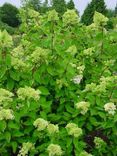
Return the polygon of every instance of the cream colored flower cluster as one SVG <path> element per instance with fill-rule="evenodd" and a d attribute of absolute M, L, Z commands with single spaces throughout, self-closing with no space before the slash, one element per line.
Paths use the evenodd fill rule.
<path fill-rule="evenodd" d="M 58 21 L 59 20 L 58 13 L 57 14 L 56 10 L 52 10 L 47 13 L 48 15 L 48 21 Z"/>
<path fill-rule="evenodd" d="M 77 49 L 75 45 L 73 45 L 69 47 L 66 51 L 68 53 L 69 53 L 74 56 L 77 52 Z"/>
<path fill-rule="evenodd" d="M 10 109 L 6 109 L 0 108 L 0 120 L 13 120 L 14 118 L 13 111 Z"/>
<path fill-rule="evenodd" d="M 49 156 L 60 156 L 64 153 L 63 152 L 61 148 L 60 145 L 56 144 L 50 144 L 47 149 L 47 150 L 49 154 Z"/>
<path fill-rule="evenodd" d="M 102 14 L 96 11 L 95 12 L 93 20 L 96 26 L 105 26 L 107 23 L 109 19 Z"/>
<path fill-rule="evenodd" d="M 106 103 L 104 106 L 105 111 L 109 113 L 108 114 L 114 115 L 116 113 L 116 109 L 117 109 L 115 104 L 111 102 L 110 103 Z"/>
<path fill-rule="evenodd" d="M 11 65 L 17 70 L 25 71 L 25 70 L 29 69 L 30 65 L 29 66 L 28 58 L 26 52 L 23 48 L 22 45 L 17 46 L 19 47 L 14 48 L 12 52 L 11 53 Z"/>
<path fill-rule="evenodd" d="M 101 93 L 106 92 L 107 87 L 113 86 L 111 85 L 114 84 L 116 82 L 117 78 L 117 76 L 113 76 L 105 77 L 104 76 L 100 78 L 100 82 L 99 85 L 94 84 L 96 83 L 87 84 L 85 88 L 84 92 L 88 91 L 92 91 L 94 93 Z"/>
<path fill-rule="evenodd" d="M 18 98 L 22 100 L 29 99 L 35 99 L 33 100 L 38 101 L 40 97 L 41 92 L 38 90 L 36 90 L 33 88 L 27 86 L 24 88 L 19 88 L 17 92 Z"/>
<path fill-rule="evenodd" d="M 84 152 L 81 152 L 79 156 L 93 156 L 93 155 L 86 152 L 87 151 L 82 151 Z"/>
<path fill-rule="evenodd" d="M 96 11 L 95 12 L 94 17 L 93 17 L 93 23 L 85 28 L 87 29 L 87 32 L 89 32 L 89 33 L 93 31 L 99 30 L 100 28 L 103 28 L 103 31 L 104 33 L 107 33 L 106 29 L 104 29 L 103 27 L 108 24 L 107 23 L 109 19 L 106 17 L 104 15 Z M 101 30 L 102 30 L 102 29 Z"/>
<path fill-rule="evenodd" d="M 18 156 L 28 156 L 28 153 L 32 150 L 34 149 L 34 144 L 33 144 L 29 142 L 25 143 L 23 143 L 21 150 L 19 152 Z"/>
<path fill-rule="evenodd" d="M 76 138 L 80 137 L 82 134 L 83 133 L 81 128 L 80 128 L 74 123 L 70 123 L 66 125 L 66 127 L 68 134 Z"/>
<path fill-rule="evenodd" d="M 37 129 L 39 131 L 47 130 L 47 132 L 51 135 L 55 134 L 59 132 L 59 128 L 58 125 L 56 125 L 52 124 L 45 120 L 41 118 L 39 118 L 35 120 L 33 124 Z"/>
<path fill-rule="evenodd" d="M 34 52 L 30 55 L 29 60 L 35 65 L 41 66 L 40 65 L 40 64 L 45 62 L 46 63 L 47 63 L 48 53 L 48 51 L 47 50 L 40 47 L 37 47 Z"/>
<path fill-rule="evenodd" d="M 9 104 L 13 101 L 12 97 L 14 96 L 13 93 L 12 93 L 9 91 L 5 89 L 1 88 L 0 89 L 0 106 L 6 106 L 11 105 Z"/>
<path fill-rule="evenodd" d="M 83 55 L 88 56 L 92 56 L 94 54 L 95 48 L 93 47 L 86 49 L 83 51 Z"/>
<path fill-rule="evenodd" d="M 64 13 L 63 18 L 63 22 L 65 26 L 70 25 L 74 25 L 78 23 L 79 22 L 79 18 L 78 15 L 75 10 L 69 10 L 69 9 Z"/>
<path fill-rule="evenodd" d="M 80 102 L 75 104 L 76 109 L 80 110 L 80 113 L 83 115 L 85 115 L 87 112 L 90 106 L 90 103 L 88 102 L 82 101 Z"/>
<path fill-rule="evenodd" d="M 8 48 L 12 46 L 13 45 L 13 41 L 11 36 L 10 36 L 6 30 L 2 31 L 0 29 L 0 47 L 8 47 Z"/>
<path fill-rule="evenodd" d="M 95 137 L 94 140 L 95 145 L 97 149 L 99 149 L 105 146 L 106 146 L 106 144 L 103 139 L 99 138 L 100 137 Z"/>

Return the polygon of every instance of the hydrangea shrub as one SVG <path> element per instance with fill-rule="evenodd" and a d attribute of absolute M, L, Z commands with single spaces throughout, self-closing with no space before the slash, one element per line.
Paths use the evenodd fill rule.
<path fill-rule="evenodd" d="M 61 19 L 55 10 L 50 11 L 46 14 L 42 15 L 28 8 L 26 10 L 20 9 L 20 15 L 22 20 L 22 24 L 20 28 L 20 33 L 17 41 L 5 31 L 0 31 L 0 104 L 0 155 L 7 156 L 11 156 L 15 155 L 22 156 L 63 156 L 61 155 L 70 156 L 101 156 L 103 155 L 116 156 L 117 152 L 116 146 L 117 142 L 116 136 L 117 134 L 117 128 L 116 124 L 117 120 L 117 57 L 116 51 L 117 45 L 117 30 L 116 28 L 108 32 L 105 28 L 108 18 L 97 12 L 95 12 L 94 19 L 94 23 L 87 27 L 79 23 L 79 18 L 77 14 L 74 10 L 67 10 Z"/>

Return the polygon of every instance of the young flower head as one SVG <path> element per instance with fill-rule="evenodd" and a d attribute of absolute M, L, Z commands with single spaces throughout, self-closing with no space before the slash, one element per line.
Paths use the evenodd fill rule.
<path fill-rule="evenodd" d="M 48 21 L 58 21 L 59 20 L 58 13 L 57 14 L 56 10 L 52 10 L 48 12 Z"/>
<path fill-rule="evenodd" d="M 85 49 L 83 52 L 84 55 L 87 56 L 92 56 L 95 49 L 94 47 L 90 47 L 92 48 Z"/>
<path fill-rule="evenodd" d="M 73 123 L 68 123 L 70 124 L 67 124 L 66 128 L 69 135 L 74 136 L 76 138 L 77 138 L 82 135 L 82 129 L 77 126 L 77 125 Z"/>
<path fill-rule="evenodd" d="M 60 156 L 64 153 L 63 152 L 60 146 L 56 144 L 50 144 L 47 149 L 47 150 L 49 154 L 49 156 Z"/>
<path fill-rule="evenodd" d="M 114 115 L 116 110 L 117 109 L 115 104 L 111 102 L 104 105 L 104 107 L 105 111 L 112 115 Z"/>
<path fill-rule="evenodd" d="M 81 152 L 79 156 L 92 156 L 92 154 L 90 154 L 85 151 L 84 151 L 82 152 Z"/>
<path fill-rule="evenodd" d="M 39 118 L 35 120 L 33 124 L 37 129 L 38 131 L 42 131 L 46 129 L 48 125 L 48 121 L 45 120 L 41 118 Z"/>
<path fill-rule="evenodd" d="M 35 101 L 39 100 L 40 96 L 40 93 L 42 93 L 38 90 L 36 90 L 30 87 L 26 86 L 25 88 L 19 88 L 17 92 L 18 98 L 22 100 L 29 99 L 34 99 Z"/>
<path fill-rule="evenodd" d="M 96 11 L 95 12 L 93 20 L 96 26 L 105 26 L 107 24 L 108 20 L 109 19 L 100 13 Z"/>
<path fill-rule="evenodd" d="M 80 110 L 81 114 L 84 114 L 82 115 L 86 114 L 90 106 L 90 103 L 88 102 L 83 101 L 81 102 L 80 102 L 75 105 L 76 107 L 76 109 Z"/>
<path fill-rule="evenodd" d="M 70 25 L 74 25 L 78 23 L 79 21 L 78 15 L 77 14 L 75 10 L 69 10 L 69 9 L 64 13 L 63 18 L 63 22 L 65 26 Z"/>
<path fill-rule="evenodd" d="M 13 93 L 12 93 L 5 89 L 1 88 L 0 89 L 0 105 L 7 106 L 5 105 L 9 105 L 9 103 L 13 101 L 12 96 L 13 98 Z"/>
<path fill-rule="evenodd" d="M 58 125 L 50 124 L 48 124 L 47 129 L 48 133 L 51 135 L 59 132 L 59 128 Z"/>
<path fill-rule="evenodd" d="M 0 109 L 0 120 L 13 120 L 14 118 L 13 111 L 10 109 Z"/>
<path fill-rule="evenodd" d="M 66 50 L 66 52 L 72 54 L 70 55 L 75 55 L 77 53 L 77 49 L 75 45 L 71 46 Z"/>
<path fill-rule="evenodd" d="M 34 144 L 33 144 L 29 142 L 25 143 L 23 143 L 21 150 L 19 152 L 18 156 L 27 156 L 31 149 L 32 151 L 34 148 Z"/>
<path fill-rule="evenodd" d="M 94 141 L 95 145 L 97 149 L 99 149 L 103 147 L 103 149 L 106 145 L 107 144 L 103 141 L 105 140 L 100 139 L 102 138 L 96 137 L 95 136 Z"/>

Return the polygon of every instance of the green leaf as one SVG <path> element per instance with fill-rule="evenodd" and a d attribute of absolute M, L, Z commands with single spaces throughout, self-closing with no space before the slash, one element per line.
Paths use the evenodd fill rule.
<path fill-rule="evenodd" d="M 20 79 L 20 73 L 15 71 L 10 71 L 10 77 L 14 80 L 19 81 Z"/>
<path fill-rule="evenodd" d="M 12 147 L 13 149 L 13 153 L 17 153 L 16 152 L 18 146 L 17 142 L 13 141 L 15 142 L 11 142 Z"/>
<path fill-rule="evenodd" d="M 5 128 L 6 130 L 6 126 L 7 126 L 5 121 L 3 120 L 1 121 L 0 122 L 0 131 L 4 132 Z"/>
<path fill-rule="evenodd" d="M 9 143 L 11 139 L 11 133 L 9 132 L 5 132 L 5 135 L 4 133 L 5 138 L 7 141 Z"/>
<path fill-rule="evenodd" d="M 40 90 L 42 95 L 48 95 L 49 93 L 48 89 L 46 87 L 42 86 L 41 85 L 38 89 Z"/>

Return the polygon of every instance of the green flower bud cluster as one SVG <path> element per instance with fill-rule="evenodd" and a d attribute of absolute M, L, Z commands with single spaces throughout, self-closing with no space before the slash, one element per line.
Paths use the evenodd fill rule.
<path fill-rule="evenodd" d="M 79 18 L 75 10 L 69 10 L 69 9 L 64 13 L 63 18 L 63 22 L 65 26 L 70 25 L 74 25 L 78 23 L 79 22 Z"/>
<path fill-rule="evenodd" d="M 82 75 L 85 69 L 85 66 L 83 65 L 81 65 L 77 67 L 78 73 Z"/>
<path fill-rule="evenodd" d="M 80 137 L 82 134 L 83 133 L 81 128 L 79 128 L 76 124 L 72 123 L 70 123 L 66 125 L 66 127 L 68 134 L 76 138 Z"/>
<path fill-rule="evenodd" d="M 101 93 L 106 92 L 107 87 L 111 87 L 113 83 L 114 84 L 117 80 L 117 76 L 110 76 L 106 77 L 102 76 L 100 79 L 100 84 L 98 85 L 94 84 L 96 83 L 87 84 L 85 88 L 84 92 L 91 91 L 94 93 Z"/>
<path fill-rule="evenodd" d="M 58 21 L 59 20 L 58 13 L 57 14 L 56 10 L 52 10 L 47 13 L 48 17 L 48 21 Z"/>
<path fill-rule="evenodd" d="M 108 61 L 104 61 L 104 65 L 110 67 L 108 66 L 113 66 L 115 62 L 115 60 L 106 60 Z"/>
<path fill-rule="evenodd" d="M 69 53 L 74 56 L 77 52 L 77 49 L 75 45 L 71 46 L 65 51 L 68 53 Z"/>
<path fill-rule="evenodd" d="M 10 36 L 6 30 L 2 31 L 0 29 L 0 46 L 3 47 L 8 47 L 8 48 L 12 46 L 13 45 L 13 41 L 11 36 Z"/>
<path fill-rule="evenodd" d="M 60 145 L 56 144 L 50 144 L 47 149 L 47 150 L 49 154 L 49 156 L 60 156 L 64 153 L 63 152 L 61 148 Z"/>
<path fill-rule="evenodd" d="M 86 49 L 83 51 L 83 55 L 88 56 L 92 56 L 94 54 L 95 48 L 93 47 Z"/>
<path fill-rule="evenodd" d="M 76 109 L 80 110 L 80 113 L 83 115 L 85 115 L 87 112 L 90 106 L 90 103 L 88 102 L 82 101 L 80 102 L 75 104 Z"/>
<path fill-rule="evenodd" d="M 3 106 L 9 106 L 9 104 L 13 101 L 12 97 L 14 96 L 13 93 L 9 92 L 11 91 L 5 90 L 7 89 L 0 88 L 0 105 Z"/>
<path fill-rule="evenodd" d="M 33 88 L 27 86 L 24 88 L 19 88 L 17 92 L 18 98 L 22 100 L 29 99 L 27 100 L 31 99 L 35 99 L 33 100 L 38 101 L 40 98 L 40 93 L 42 93 L 38 90 L 36 90 Z"/>
<path fill-rule="evenodd" d="M 33 124 L 37 129 L 38 131 L 42 131 L 46 129 L 48 125 L 48 121 L 45 120 L 41 118 L 39 118 L 35 120 Z"/>
<path fill-rule="evenodd" d="M 34 144 L 33 144 L 29 142 L 25 143 L 23 143 L 21 150 L 19 152 L 18 156 L 27 156 L 30 151 L 34 149 Z"/>
<path fill-rule="evenodd" d="M 97 149 L 100 149 L 105 147 L 106 145 L 106 144 L 103 139 L 99 138 L 100 137 L 95 137 L 94 140 L 95 145 Z"/>
<path fill-rule="evenodd" d="M 79 156 L 93 156 L 93 155 L 86 152 L 87 151 L 82 151 L 84 152 L 81 152 Z"/>
<path fill-rule="evenodd" d="M 95 25 L 100 27 L 101 26 L 105 26 L 107 24 L 108 20 L 109 19 L 100 13 L 95 11 L 94 17 L 93 20 Z"/>
<path fill-rule="evenodd" d="M 104 105 L 104 107 L 105 111 L 109 113 L 108 114 L 114 115 L 116 111 L 116 109 L 117 109 L 115 104 L 111 102 Z"/>
<path fill-rule="evenodd" d="M 10 109 L 6 109 L 0 108 L 0 120 L 13 120 L 14 118 L 13 111 Z"/>
<path fill-rule="evenodd" d="M 30 60 L 30 62 L 31 60 L 33 64 L 41 65 L 39 64 L 43 63 L 47 63 L 48 54 L 48 50 L 44 49 L 40 48 L 42 47 L 37 47 L 35 51 L 31 54 L 29 58 Z"/>

